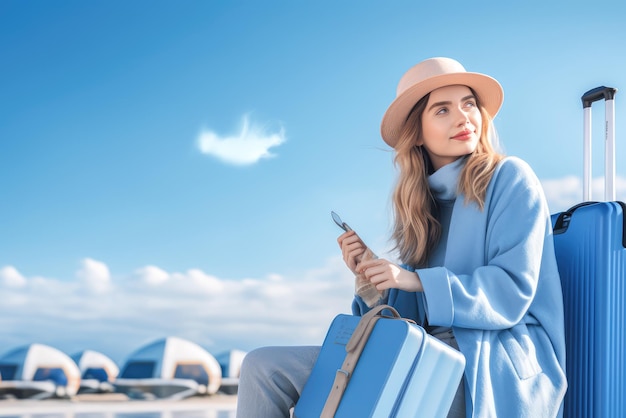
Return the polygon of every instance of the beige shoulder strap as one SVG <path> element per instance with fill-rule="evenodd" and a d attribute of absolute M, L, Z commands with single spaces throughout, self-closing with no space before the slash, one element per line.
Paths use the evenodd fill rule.
<path fill-rule="evenodd" d="M 361 319 L 346 346 L 347 353 L 343 363 L 341 369 L 337 370 L 334 382 L 323 409 L 321 418 L 333 418 L 340 403 L 342 397 L 365 345 L 375 325 L 377 320 L 381 318 L 381 312 L 388 309 L 396 319 L 401 317 L 394 308 L 388 305 L 380 305 L 375 307 L 364 315 Z"/>

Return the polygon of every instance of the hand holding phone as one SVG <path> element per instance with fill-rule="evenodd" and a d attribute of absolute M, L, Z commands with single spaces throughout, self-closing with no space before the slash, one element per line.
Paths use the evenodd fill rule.
<path fill-rule="evenodd" d="M 343 222 L 339 215 L 335 212 L 331 210 L 331 215 L 334 222 L 342 229 L 347 232 L 349 231 L 353 231 L 353 230 L 347 223 Z M 373 257 L 370 258 L 377 258 L 371 251 L 368 246 L 363 243 L 364 244 L 366 248 L 366 252 L 367 252 L 371 253 Z"/>
<path fill-rule="evenodd" d="M 355 293 L 361 297 L 369 307 L 374 306 L 379 303 L 385 292 L 378 291 L 374 285 L 362 274 L 356 274 L 355 289 Z M 353 230 L 344 222 L 343 222 L 339 215 L 333 211 L 331 211 L 331 215 L 335 223 L 342 229 L 347 232 Z M 378 257 L 365 245 L 365 252 L 355 260 L 358 264 L 363 260 L 375 259 Z"/>

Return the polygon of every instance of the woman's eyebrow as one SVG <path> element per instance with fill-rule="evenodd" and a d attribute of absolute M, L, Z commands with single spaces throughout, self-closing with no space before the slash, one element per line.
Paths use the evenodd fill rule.
<path fill-rule="evenodd" d="M 441 102 L 436 102 L 429 106 L 428 111 L 429 111 L 435 107 L 441 106 L 444 105 L 450 105 L 453 103 L 450 101 L 439 101 Z M 466 101 L 470 99 L 476 99 L 474 95 L 472 94 L 469 95 L 464 97 L 459 101 L 463 102 Z"/>

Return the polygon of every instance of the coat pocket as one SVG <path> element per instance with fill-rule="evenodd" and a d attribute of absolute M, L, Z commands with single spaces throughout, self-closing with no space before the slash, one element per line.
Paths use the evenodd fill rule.
<path fill-rule="evenodd" d="M 498 336 L 501 344 L 508 356 L 520 379 L 528 379 L 542 372 L 541 367 L 538 362 L 536 348 L 529 334 L 526 324 L 522 323 L 510 329 L 501 331 Z"/>

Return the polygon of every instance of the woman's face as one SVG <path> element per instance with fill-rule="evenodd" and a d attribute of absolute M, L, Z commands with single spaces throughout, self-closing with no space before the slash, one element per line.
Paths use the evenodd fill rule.
<path fill-rule="evenodd" d="M 453 85 L 440 88 L 432 91 L 425 109 L 422 115 L 422 136 L 418 141 L 417 145 L 421 145 L 426 149 L 435 170 L 473 152 L 476 148 L 481 134 L 482 118 L 474 96 L 469 87 L 461 85 Z"/>

